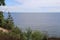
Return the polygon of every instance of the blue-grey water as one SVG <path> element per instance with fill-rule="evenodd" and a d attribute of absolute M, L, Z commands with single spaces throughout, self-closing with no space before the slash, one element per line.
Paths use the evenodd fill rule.
<path fill-rule="evenodd" d="M 21 27 L 23 31 L 24 30 L 29 27 L 33 28 L 31 29 L 34 30 L 47 31 L 48 35 L 49 35 L 53 36 L 51 35 L 55 36 L 59 36 L 60 38 L 60 13 L 11 13 L 14 19 L 15 24 L 19 26 L 20 29 Z M 7 15 L 5 14 L 4 14 L 5 16 Z"/>

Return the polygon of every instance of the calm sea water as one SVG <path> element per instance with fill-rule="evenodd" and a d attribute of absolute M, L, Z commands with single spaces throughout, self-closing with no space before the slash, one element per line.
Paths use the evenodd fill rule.
<path fill-rule="evenodd" d="M 24 30 L 29 27 L 33 28 L 31 29 L 33 30 L 35 30 L 46 31 L 48 34 L 49 35 L 53 36 L 51 35 L 56 36 L 60 36 L 60 13 L 11 13 L 14 19 L 15 23 L 15 24 L 19 26 L 19 28 L 22 28 Z M 5 15 L 6 17 L 6 14 Z"/>

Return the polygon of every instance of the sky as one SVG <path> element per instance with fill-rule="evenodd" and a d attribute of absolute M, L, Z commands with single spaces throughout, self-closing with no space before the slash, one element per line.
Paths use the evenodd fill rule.
<path fill-rule="evenodd" d="M 5 0 L 6 6 L 2 7 L 0 7 L 1 10 L 5 11 L 18 12 L 60 12 L 60 0 Z"/>

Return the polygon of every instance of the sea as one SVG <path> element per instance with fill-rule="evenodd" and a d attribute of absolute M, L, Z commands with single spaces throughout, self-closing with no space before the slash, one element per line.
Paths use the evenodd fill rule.
<path fill-rule="evenodd" d="M 10 12 L 14 20 L 15 25 L 16 25 L 20 28 L 25 31 L 26 29 L 30 27 L 32 30 L 37 30 L 41 31 L 46 34 L 50 36 L 48 37 L 60 37 L 60 13 L 59 12 L 55 12 L 51 13 L 53 12 L 45 13 L 26 13 L 14 12 Z M 5 18 L 7 18 L 8 14 L 6 13 L 4 13 Z"/>

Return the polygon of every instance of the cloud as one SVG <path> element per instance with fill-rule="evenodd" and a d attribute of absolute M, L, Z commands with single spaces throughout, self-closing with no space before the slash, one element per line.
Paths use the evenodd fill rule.
<path fill-rule="evenodd" d="M 32 7 L 42 7 L 45 6 L 43 7 L 49 6 L 47 7 L 54 6 L 60 6 L 60 0 L 14 0 L 20 3 L 21 1 L 22 5 L 20 6 Z"/>
<path fill-rule="evenodd" d="M 19 6 L 0 6 L 0 11 L 8 12 L 6 11 L 15 12 L 60 12 L 60 7 L 44 7 L 36 8 L 38 7 L 34 8 L 26 8 Z"/>
<path fill-rule="evenodd" d="M 14 12 L 60 12 L 60 0 L 12 0 L 15 1 L 17 3 L 21 3 L 21 4 L 13 6 L 9 5 L 11 6 L 0 7 L 1 10 L 6 10 Z M 13 3 L 14 3 L 14 2 L 13 1 Z"/>

